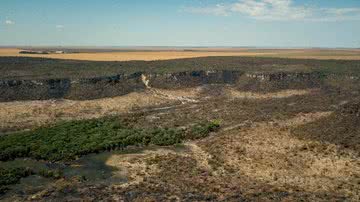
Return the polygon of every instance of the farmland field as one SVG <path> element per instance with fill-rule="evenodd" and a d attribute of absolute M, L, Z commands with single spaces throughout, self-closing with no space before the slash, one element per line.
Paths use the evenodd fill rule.
<path fill-rule="evenodd" d="M 19 56 L 61 59 L 81 60 L 100 61 L 119 61 L 142 60 L 148 61 L 155 60 L 163 60 L 187 58 L 192 58 L 212 56 L 248 56 L 271 57 L 289 58 L 310 59 L 330 59 L 353 60 L 360 60 L 360 49 L 261 49 L 239 48 L 194 48 L 184 49 L 178 48 L 168 49 L 164 48 L 160 49 L 147 49 L 143 48 L 133 49 L 98 49 L 94 48 L 82 49 L 69 49 L 76 53 L 54 54 L 18 54 L 22 49 L 10 48 L 0 48 L 0 56 Z M 55 48 L 47 48 L 39 49 L 33 49 L 36 50 L 59 50 Z M 65 49 L 60 49 L 61 50 L 67 50 Z"/>

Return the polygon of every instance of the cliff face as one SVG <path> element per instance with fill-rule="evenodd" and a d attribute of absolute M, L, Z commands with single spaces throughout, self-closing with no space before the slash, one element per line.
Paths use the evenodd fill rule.
<path fill-rule="evenodd" d="M 242 74 L 241 72 L 233 71 L 193 71 L 189 72 L 181 72 L 169 74 L 148 74 L 139 72 L 132 74 L 121 74 L 112 76 L 78 79 L 73 80 L 67 79 L 33 80 L 0 80 L 0 101 L 29 100 L 58 99 L 64 98 L 67 99 L 92 99 L 122 95 L 136 91 L 141 91 L 148 87 L 163 88 L 175 88 L 188 87 L 209 84 L 235 84 Z"/>
<path fill-rule="evenodd" d="M 190 87 L 208 84 L 235 84 L 243 73 L 239 71 L 191 71 L 187 72 L 182 72 L 167 74 L 151 74 L 147 75 L 148 80 L 151 87 L 160 88 L 173 88 Z"/>
<path fill-rule="evenodd" d="M 327 76 L 322 73 L 317 72 L 307 73 L 288 73 L 281 72 L 277 73 L 264 73 L 250 74 L 246 74 L 247 77 L 252 78 L 259 79 L 265 81 L 284 81 L 288 80 L 295 81 L 304 81 L 319 80 L 319 79 L 327 77 Z"/>
<path fill-rule="evenodd" d="M 65 96 L 69 90 L 71 86 L 71 81 L 68 79 L 51 79 L 49 80 L 6 80 L 0 81 L 0 101 L 26 100 L 49 99 L 54 99 L 61 98 Z"/>
<path fill-rule="evenodd" d="M 135 73 L 137 74 L 123 75 L 119 75 L 104 77 L 99 77 L 73 80 L 67 79 L 31 80 L 6 80 L 0 81 L 0 101 L 29 100 L 60 99 L 62 98 L 71 99 L 94 99 L 98 98 L 122 95 L 139 90 L 144 89 L 144 84 L 140 81 L 141 73 Z"/>
<path fill-rule="evenodd" d="M 335 75 L 326 75 L 319 73 L 286 73 L 282 72 L 276 73 L 254 73 L 250 74 L 239 71 L 226 71 L 193 71 L 164 74 L 153 74 L 139 72 L 131 74 L 120 74 L 112 76 L 78 79 L 68 79 L 28 80 L 0 80 L 0 101 L 29 100 L 60 99 L 77 99 L 81 100 L 124 95 L 136 91 L 141 91 L 148 87 L 172 89 L 187 87 L 191 87 L 209 84 L 215 84 L 236 85 L 240 81 L 246 79 L 246 86 L 266 85 L 273 86 L 281 88 L 285 88 L 294 83 L 305 85 L 309 87 L 318 86 L 322 78 L 330 77 Z M 347 79 L 355 79 L 351 77 Z"/>

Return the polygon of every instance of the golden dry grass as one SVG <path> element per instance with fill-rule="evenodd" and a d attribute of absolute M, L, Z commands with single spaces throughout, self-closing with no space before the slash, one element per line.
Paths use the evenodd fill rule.
<path fill-rule="evenodd" d="M 259 93 L 248 91 L 250 92 L 243 91 L 239 91 L 234 89 L 228 88 L 225 92 L 227 93 L 230 98 L 234 98 L 234 99 L 238 98 L 241 99 L 263 99 L 286 98 L 294 96 L 306 95 L 311 93 L 315 91 L 315 89 L 297 90 L 286 90 L 270 93 Z"/>
<path fill-rule="evenodd" d="M 93 100 L 78 101 L 74 100 L 54 100 L 32 101 L 20 101 L 0 103 L 0 129 L 8 129 L 21 127 L 22 128 L 29 128 L 36 127 L 62 120 L 85 119 L 96 118 L 130 112 L 130 111 L 147 107 L 168 104 L 173 104 L 177 102 L 186 103 L 198 103 L 199 97 L 203 91 L 203 87 L 195 87 L 176 90 L 171 90 L 150 88 L 144 92 L 135 92 L 127 95 L 110 98 L 105 98 Z M 226 98 L 235 99 L 252 99 L 256 100 L 269 99 L 279 99 L 294 96 L 306 95 L 315 92 L 315 89 L 297 90 L 287 90 L 271 93 L 259 93 L 238 91 L 228 87 L 225 91 Z"/>
<path fill-rule="evenodd" d="M 146 51 L 142 50 L 111 52 L 76 53 L 62 54 L 19 54 L 20 49 L 10 48 L 0 48 L 0 56 L 20 56 L 44 58 L 64 59 L 98 61 L 120 61 L 143 60 L 147 61 L 160 60 L 203 57 L 212 56 L 247 56 L 270 57 L 291 58 L 314 59 L 331 59 L 354 60 L 360 60 L 360 50 L 335 49 L 333 50 L 323 49 L 224 49 L 212 49 L 208 48 L 200 49 L 191 49 L 195 51 L 171 50 L 158 50 Z"/>
<path fill-rule="evenodd" d="M 19 54 L 20 49 L 0 49 L 0 56 L 20 56 L 44 58 L 65 59 L 79 60 L 100 61 L 123 61 L 142 60 L 146 61 L 175 59 L 188 58 L 204 57 L 211 56 L 247 56 L 268 55 L 272 53 L 262 53 L 240 52 L 232 52 L 226 51 L 220 52 L 210 51 L 198 52 L 176 51 L 142 51 L 120 52 L 109 52 L 87 53 L 82 53 L 60 54 Z"/>
<path fill-rule="evenodd" d="M 160 98 L 153 94 L 144 92 L 145 93 L 131 93 L 127 95 L 111 98 L 106 98 L 94 100 L 81 101 L 63 100 L 23 101 L 4 103 L 0 103 L 0 128 L 15 128 L 19 127 L 24 128 L 30 128 L 40 126 L 46 124 L 53 123 L 60 120 L 83 119 L 98 118 L 100 117 L 122 113 L 126 113 L 136 108 L 154 106 L 164 104 L 170 102 L 167 99 Z"/>
<path fill-rule="evenodd" d="M 287 51 L 283 50 L 279 51 L 275 51 L 273 55 L 270 56 L 273 57 L 290 58 L 301 59 L 321 59 L 325 60 L 329 59 L 344 60 L 360 60 L 360 50 L 358 49 L 351 49 L 353 50 L 345 49 L 303 49 L 301 50 L 297 50 Z"/>
<path fill-rule="evenodd" d="M 342 150 L 333 144 L 309 140 L 301 140 L 291 135 L 291 129 L 298 126 L 315 121 L 332 114 L 332 112 L 319 112 L 315 113 L 300 114 L 294 118 L 284 121 L 275 121 L 271 123 L 256 123 L 251 128 L 240 130 L 238 129 L 216 137 L 201 147 L 208 151 L 207 146 L 215 144 L 224 145 L 221 152 L 211 153 L 211 154 L 224 161 L 223 166 L 228 169 L 230 168 L 235 172 L 234 174 L 244 175 L 254 180 L 280 188 L 288 187 L 295 187 L 308 192 L 316 193 L 320 193 L 324 192 L 329 193 L 337 192 L 345 195 L 350 198 L 354 197 L 358 201 L 360 192 L 354 190 L 354 184 L 357 181 L 352 176 L 360 175 L 359 165 L 360 161 L 352 151 L 346 151 Z"/>
<path fill-rule="evenodd" d="M 21 55 L 19 53 L 20 49 L 10 48 L 0 48 L 0 56 L 17 56 Z"/>
<path fill-rule="evenodd" d="M 171 104 L 178 101 L 183 102 L 190 102 L 197 98 L 202 88 L 186 88 L 188 89 L 176 90 L 169 90 L 151 89 L 144 92 L 136 92 L 121 96 L 110 98 L 105 98 L 93 100 L 78 101 L 72 100 L 54 100 L 32 101 L 20 101 L 0 103 L 0 128 L 6 129 L 17 128 L 29 128 L 41 126 L 47 124 L 53 123 L 60 120 L 87 119 L 96 118 L 130 112 L 138 109 L 166 104 Z"/>

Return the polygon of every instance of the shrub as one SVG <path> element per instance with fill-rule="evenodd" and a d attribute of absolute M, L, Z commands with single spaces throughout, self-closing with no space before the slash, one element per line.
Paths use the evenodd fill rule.
<path fill-rule="evenodd" d="M 27 168 L 9 168 L 11 169 L 0 168 L 0 194 L 1 194 L 5 193 L 8 189 L 7 185 L 15 184 L 19 182 L 21 178 L 26 177 L 34 173 L 29 169 Z"/>
<path fill-rule="evenodd" d="M 188 135 L 187 136 L 188 139 L 198 139 L 203 138 L 208 136 L 210 132 L 213 132 L 217 130 L 220 126 L 220 122 L 218 121 L 210 121 L 212 122 L 208 122 L 196 124 L 190 128 L 192 129 L 190 130 Z"/>
<path fill-rule="evenodd" d="M 177 129 L 157 129 L 153 131 L 151 135 L 152 135 L 151 142 L 152 144 L 162 146 L 173 145 L 181 142 L 183 138 L 183 130 Z"/>
<path fill-rule="evenodd" d="M 43 169 L 39 171 L 38 172 L 37 174 L 46 178 L 60 179 L 63 175 L 62 171 L 60 170 L 53 170 Z"/>
<path fill-rule="evenodd" d="M 155 128 L 149 129 L 133 128 L 121 123 L 117 118 L 104 118 L 99 119 L 63 122 L 50 127 L 44 127 L 31 131 L 12 134 L 0 137 L 0 160 L 3 161 L 21 157 L 30 157 L 36 159 L 40 159 L 52 161 L 64 161 L 76 159 L 79 156 L 91 153 L 96 153 L 108 150 L 121 149 L 130 146 L 145 146 L 150 144 L 162 146 L 171 145 L 180 143 L 185 139 L 196 139 L 205 137 L 211 132 L 216 130 L 220 125 L 216 122 L 207 122 L 194 125 L 189 132 L 185 130 L 176 128 Z M 186 135 L 187 132 L 191 135 Z"/>

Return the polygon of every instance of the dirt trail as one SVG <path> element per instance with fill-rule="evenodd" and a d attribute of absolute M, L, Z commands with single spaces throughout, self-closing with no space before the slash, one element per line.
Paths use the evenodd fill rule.
<path fill-rule="evenodd" d="M 147 75 L 142 74 L 141 78 L 143 83 L 146 87 L 148 89 L 156 96 L 160 98 L 172 100 L 179 101 L 183 104 L 190 102 L 194 103 L 198 102 L 196 99 L 199 95 L 202 89 L 201 87 L 194 88 L 190 88 L 178 90 L 169 90 L 152 88 L 150 84 L 150 80 L 145 76 Z"/>
<path fill-rule="evenodd" d="M 158 89 L 150 88 L 151 92 L 155 94 L 154 95 L 160 98 L 165 99 L 177 101 L 179 101 L 183 104 L 188 103 L 196 103 L 199 101 L 196 99 L 198 96 L 199 91 L 200 93 L 200 88 L 196 89 L 180 90 L 170 90 Z"/>

